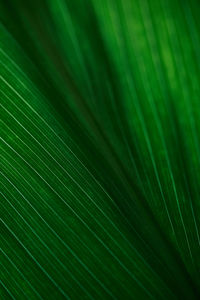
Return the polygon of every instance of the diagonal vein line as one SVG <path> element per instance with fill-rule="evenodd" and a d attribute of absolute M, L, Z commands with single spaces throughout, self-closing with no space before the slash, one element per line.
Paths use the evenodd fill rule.
<path fill-rule="evenodd" d="M 102 263 L 102 262 L 99 258 L 87 245 L 76 233 L 56 212 L 55 211 L 47 202 L 43 200 L 36 190 L 35 191 L 32 187 L 20 173 L 5 159 L 6 163 L 11 166 L 11 167 L 28 185 L 37 195 L 40 200 L 55 214 L 56 218 L 58 218 L 70 232 L 74 234 L 75 236 L 79 241 L 92 255 L 101 265 Z M 34 207 L 27 199 L 28 198 L 24 198 L 26 201 L 41 219 L 48 227 L 55 236 L 60 240 L 62 244 L 66 247 L 65 243 L 64 241 L 44 219 L 38 212 Z M 110 274 L 110 268 L 109 270 L 105 264 L 104 269 L 106 269 Z M 26 192 L 29 193 L 25 187 L 23 187 Z M 124 285 L 120 282 L 120 283 L 122 286 Z M 114 274 L 111 275 L 114 276 Z M 34 198 L 35 200 L 35 197 Z"/>
<path fill-rule="evenodd" d="M 47 250 L 55 259 L 59 264 L 61 266 L 62 266 L 73 279 L 84 291 L 90 299 L 92 299 L 91 295 L 87 292 L 85 288 L 80 284 L 72 274 L 60 260 L 46 244 L 38 235 L 31 225 L 29 225 L 29 224 L 24 218 L 18 211 L 11 203 L 7 198 L 7 197 L 0 192 L 5 200 L 6 200 L 13 209 L 20 217 L 23 221 L 33 233 L 43 245 Z M 13 185 L 9 180 L 9 182 L 25 200 L 27 200 L 16 187 L 17 186 Z M 5 190 L 7 190 L 7 193 L 9 193 L 8 190 L 5 185 L 2 184 Z M 49 264 L 53 267 L 51 268 L 55 268 L 53 264 L 50 261 Z M 46 223 L 43 218 L 39 215 L 45 223 L 46 225 Z M 22 229 L 21 225 L 19 223 L 18 226 Z M 29 218 L 33 219 L 29 213 Z M 59 270 L 55 270 L 58 272 L 59 274 Z M 60 275 L 62 277 L 60 272 L 59 276 Z M 34 240 L 33 243 L 34 244 L 35 244 Z M 5 178 L 8 180 L 6 177 Z M 10 194 L 12 195 L 11 192 Z M 21 204 L 20 205 L 22 208 Z M 31 207 L 33 208 L 32 205 Z M 54 233 L 55 235 L 55 232 Z"/>
<path fill-rule="evenodd" d="M 27 296 L 24 290 L 18 283 L 14 277 L 12 279 L 22 294 L 27 298 Z M 0 267 L 2 271 L 5 275 L 6 272 L 7 274 L 10 278 L 10 273 L 2 263 L 0 263 Z"/>
<path fill-rule="evenodd" d="M 43 299 L 42 298 L 35 289 L 29 281 L 28 279 L 27 281 L 27 279 L 19 269 L 14 263 L 2 249 L 0 247 L 0 252 L 2 252 L 2 253 L 8 260 L 11 264 L 22 277 L 27 283 L 33 291 L 38 297 L 39 299 Z M 0 220 L 1 222 L 1 218 Z"/>
<path fill-rule="evenodd" d="M 16 299 L 11 292 L 6 286 L 3 282 L 4 281 L 0 280 L 0 284 L 6 291 L 12 299 L 16 300 Z"/>
<path fill-rule="evenodd" d="M 146 262 L 142 256 L 141 258 L 141 256 L 135 248 L 133 248 L 133 247 L 120 230 L 115 225 L 105 213 L 99 207 L 87 193 L 85 193 L 89 198 L 92 202 L 99 210 L 103 215 L 111 224 L 123 238 L 124 239 L 128 242 L 131 247 L 143 261 L 147 266 L 151 268 Z M 30 151 L 34 153 L 39 160 L 44 164 L 49 171 L 50 172 L 55 176 L 64 187 L 68 189 L 65 185 L 52 171 L 41 159 L 38 155 L 33 152 L 31 148 L 25 143 L 9 128 L 10 131 L 14 133 L 17 137 Z M 113 239 L 104 227 L 96 220 L 95 220 L 97 223 L 105 232 L 113 241 L 119 248 L 122 251 L 127 255 L 127 253 L 123 251 L 118 243 L 114 240 Z M 18 124 L 19 123 L 24 130 L 29 133 L 16 119 L 12 114 L 8 112 L 15 120 Z M 89 213 L 92 219 L 93 217 L 86 207 L 79 201 L 79 202 L 83 207 Z M 44 151 L 52 158 L 53 158 L 51 154 L 47 151 Z M 64 171 L 66 170 L 59 164 L 59 166 L 63 168 Z M 83 189 L 77 184 L 81 189 L 83 192 Z M 39 146 L 41 146 L 41 145 L 38 141 Z M 33 137 L 31 134 L 29 135 L 32 137 Z M 65 172 L 67 174 L 68 176 L 68 172 Z M 127 256 L 130 260 L 131 258 Z M 37 141 L 35 138 L 33 139 Z M 42 148 L 44 148 L 43 145 Z M 6 108 L 5 110 L 7 111 Z M 151 270 L 153 271 L 152 268 Z M 1 103 L 0 105 L 1 107 Z M 70 177 L 71 179 L 71 176 Z"/>
<path fill-rule="evenodd" d="M 6 142 L 1 138 L 0 139 L 4 144 L 5 144 L 18 156 L 42 179 L 42 181 L 46 183 L 46 184 L 58 197 L 73 213 L 81 222 L 94 236 L 104 247 L 113 257 L 120 265 L 129 275 L 131 277 L 142 287 L 143 287 L 145 291 L 146 289 L 137 279 L 127 268 L 112 251 L 111 249 L 106 246 L 106 245 L 97 235 L 87 224 L 74 210 L 52 187 L 51 186 L 34 168 L 16 151 Z M 76 257 L 83 266 L 85 267 L 80 260 Z M 74 196 L 72 192 L 69 190 L 73 197 Z M 95 279 L 100 283 L 97 278 Z M 90 274 L 93 276 L 95 275 Z M 147 293 L 149 294 L 148 290 Z"/>
<path fill-rule="evenodd" d="M 2 223 L 7 229 L 11 234 L 17 241 L 25 251 L 31 258 L 35 263 L 41 270 L 49 279 L 52 283 L 66 299 L 70 299 L 69 298 L 63 290 L 59 286 L 55 281 L 46 271 L 37 260 L 31 253 L 24 245 L 21 241 L 16 235 L 8 226 L 3 220 L 4 219 L 0 219 L 0 220 Z"/>

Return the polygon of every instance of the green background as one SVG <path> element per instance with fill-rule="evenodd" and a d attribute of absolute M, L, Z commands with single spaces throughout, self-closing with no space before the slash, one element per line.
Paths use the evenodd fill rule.
<path fill-rule="evenodd" d="M 200 299 L 200 126 L 200 2 L 192 0 L 25 0 L 0 0 L 0 219 L 0 299 L 138 299 Z"/>

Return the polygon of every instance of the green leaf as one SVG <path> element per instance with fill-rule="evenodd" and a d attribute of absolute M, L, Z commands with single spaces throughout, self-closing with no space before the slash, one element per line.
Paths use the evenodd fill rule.
<path fill-rule="evenodd" d="M 0 221 L 0 299 L 7 299 L 200 299 L 200 293 L 200 213 L 200 145 L 199 141 L 200 119 L 199 97 L 200 93 L 200 22 L 199 18 L 200 8 L 198 1 L 173 0 L 86 0 L 39 0 L 32 1 L 18 0 L 0 0 L 0 7 Z"/>

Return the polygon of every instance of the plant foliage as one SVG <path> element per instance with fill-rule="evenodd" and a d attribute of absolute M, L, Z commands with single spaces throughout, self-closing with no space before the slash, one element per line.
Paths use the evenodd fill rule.
<path fill-rule="evenodd" d="M 138 299 L 200 299 L 200 139 L 200 3 L 196 0 L 35 0 L 0 0 L 0 219 L 0 299 Z"/>

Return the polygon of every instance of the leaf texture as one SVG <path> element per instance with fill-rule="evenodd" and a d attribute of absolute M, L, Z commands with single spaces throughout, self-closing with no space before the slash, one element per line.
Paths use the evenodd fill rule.
<path fill-rule="evenodd" d="M 200 44 L 200 6 L 198 1 L 173 0 L 86 0 L 45 0 L 41 1 L 9 0 L 0 0 L 0 217 L 0 264 L 0 299 L 189 299 L 200 299 L 200 204 L 199 200 L 200 184 L 200 145 L 199 141 L 200 119 L 200 60 L 199 56 Z"/>

